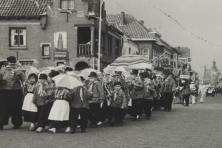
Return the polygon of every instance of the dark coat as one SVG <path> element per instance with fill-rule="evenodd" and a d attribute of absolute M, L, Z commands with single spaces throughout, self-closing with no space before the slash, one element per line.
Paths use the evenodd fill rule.
<path fill-rule="evenodd" d="M 100 103 L 101 100 L 102 102 L 105 98 L 104 97 L 104 90 L 101 82 L 100 81 L 96 81 L 94 82 L 90 84 L 90 82 L 87 86 L 88 91 L 91 93 L 92 97 L 92 98 L 90 102 L 91 103 Z"/>
<path fill-rule="evenodd" d="M 115 90 L 113 93 L 113 95 L 111 101 L 111 107 L 116 108 L 126 108 L 127 106 L 127 99 L 123 90 L 121 88 L 120 90 L 116 92 Z M 115 96 L 116 94 L 116 98 Z"/>
<path fill-rule="evenodd" d="M 7 66 L 5 70 L 0 70 L 0 89 L 11 90 L 17 90 L 22 89 L 22 84 L 25 79 L 25 75 L 22 71 L 18 70 L 17 70 L 15 65 L 10 65 L 8 66 Z"/>
<path fill-rule="evenodd" d="M 53 97 L 53 92 L 54 88 L 51 88 L 47 81 L 43 83 L 40 83 L 38 82 L 34 90 L 34 94 L 33 103 L 37 105 L 38 106 L 42 106 L 47 105 L 51 103 L 52 103 Z M 41 88 L 42 87 L 43 87 L 41 95 L 39 92 Z"/>
<path fill-rule="evenodd" d="M 81 86 L 80 86 L 76 88 L 71 91 L 71 108 L 85 108 L 89 109 L 89 100 L 90 100 L 92 96 L 85 87 Z M 81 95 L 82 92 L 82 97 Z"/>

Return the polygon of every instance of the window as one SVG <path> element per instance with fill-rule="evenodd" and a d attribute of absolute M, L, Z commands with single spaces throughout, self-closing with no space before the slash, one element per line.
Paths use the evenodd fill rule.
<path fill-rule="evenodd" d="M 69 10 L 70 9 L 74 9 L 74 0 L 62 0 L 60 1 L 61 9 L 65 9 Z"/>
<path fill-rule="evenodd" d="M 108 56 L 112 56 L 112 37 L 110 35 L 108 38 Z"/>
<path fill-rule="evenodd" d="M 42 56 L 47 57 L 51 56 L 50 55 L 50 45 L 48 44 L 43 44 L 42 47 Z"/>
<path fill-rule="evenodd" d="M 10 28 L 10 47 L 25 47 L 26 45 L 26 29 L 24 28 Z"/>
<path fill-rule="evenodd" d="M 19 63 L 22 65 L 32 66 L 34 64 L 34 60 L 19 60 Z"/>
<path fill-rule="evenodd" d="M 147 57 L 149 57 L 149 49 L 142 49 L 141 55 L 143 55 Z"/>

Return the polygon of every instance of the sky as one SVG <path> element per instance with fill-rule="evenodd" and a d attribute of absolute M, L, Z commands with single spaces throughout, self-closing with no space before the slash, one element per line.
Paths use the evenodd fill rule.
<path fill-rule="evenodd" d="M 186 46 L 191 49 L 192 59 L 192 68 L 201 74 L 203 73 L 204 65 L 211 67 L 213 59 L 215 59 L 217 63 L 218 68 L 222 70 L 222 8 L 222 0 L 104 0 L 106 3 L 107 14 L 115 14 L 124 11 L 135 16 L 139 20 L 145 20 L 145 26 L 158 30 L 161 34 L 163 39 L 167 41 L 171 45 L 175 47 L 180 46 Z M 163 14 L 159 9 L 162 10 L 175 19 L 187 29 L 184 30 L 179 26 L 168 17 Z M 193 35 L 190 34 L 192 33 L 202 38 L 202 40 Z M 203 40 L 207 40 L 207 42 L 203 41 Z"/>

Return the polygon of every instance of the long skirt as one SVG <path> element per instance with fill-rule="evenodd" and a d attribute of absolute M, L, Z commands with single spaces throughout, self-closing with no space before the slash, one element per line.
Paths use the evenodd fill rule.
<path fill-rule="evenodd" d="M 33 99 L 34 95 L 33 93 L 29 93 L 25 96 L 22 108 L 23 111 L 36 112 L 37 112 L 37 106 L 33 103 Z"/>
<path fill-rule="evenodd" d="M 53 105 L 50 112 L 48 119 L 50 120 L 57 121 L 67 121 L 69 120 L 70 106 L 68 102 L 64 100 L 56 100 L 53 104 Z"/>
<path fill-rule="evenodd" d="M 23 111 L 24 121 L 27 122 L 36 123 L 37 122 L 38 114 L 37 112 Z"/>

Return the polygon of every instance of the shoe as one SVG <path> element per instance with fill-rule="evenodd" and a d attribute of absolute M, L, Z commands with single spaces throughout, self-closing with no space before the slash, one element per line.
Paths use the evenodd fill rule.
<path fill-rule="evenodd" d="M 44 126 L 46 127 L 43 129 L 48 130 L 51 128 L 49 126 Z"/>
<path fill-rule="evenodd" d="M 97 126 L 100 126 L 104 123 L 100 121 L 99 121 L 97 124 Z"/>
<path fill-rule="evenodd" d="M 70 133 L 71 131 L 71 127 L 67 127 L 65 131 L 65 133 Z"/>
<path fill-rule="evenodd" d="M 43 127 L 38 127 L 36 130 L 37 133 L 42 133 L 43 131 Z"/>
<path fill-rule="evenodd" d="M 31 123 L 29 129 L 29 131 L 34 131 L 35 129 L 35 124 L 33 123 Z"/>
<path fill-rule="evenodd" d="M 56 133 L 56 128 L 52 128 L 48 129 L 48 131 L 54 134 Z"/>

